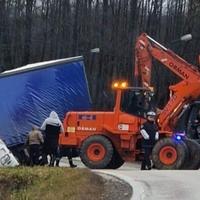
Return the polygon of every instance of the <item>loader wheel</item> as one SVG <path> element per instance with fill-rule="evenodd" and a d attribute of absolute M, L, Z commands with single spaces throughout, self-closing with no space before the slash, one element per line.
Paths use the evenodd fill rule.
<path fill-rule="evenodd" d="M 164 138 L 158 141 L 153 149 L 152 154 L 152 159 L 154 164 L 156 168 L 161 169 L 180 169 L 183 165 L 186 159 L 188 154 L 188 150 L 186 145 L 185 143 L 181 141 L 177 141 L 171 138 Z"/>
<path fill-rule="evenodd" d="M 116 169 L 120 167 L 124 164 L 124 161 L 116 150 L 114 148 L 114 152 L 112 158 L 110 162 L 106 168 L 109 169 Z"/>
<path fill-rule="evenodd" d="M 200 164 L 200 144 L 199 144 L 194 140 L 191 139 L 187 139 L 183 142 L 185 142 L 188 148 L 189 152 L 189 158 L 188 158 L 183 166 L 183 169 L 198 169 Z"/>
<path fill-rule="evenodd" d="M 106 137 L 98 135 L 95 135 L 88 137 L 83 143 L 80 150 L 80 157 L 83 163 L 88 167 L 94 169 L 102 169 L 106 168 L 111 161 L 113 154 L 113 148 L 112 144 Z"/>

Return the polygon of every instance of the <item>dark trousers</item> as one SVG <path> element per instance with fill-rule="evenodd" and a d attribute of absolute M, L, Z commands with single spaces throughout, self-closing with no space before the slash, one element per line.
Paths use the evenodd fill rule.
<path fill-rule="evenodd" d="M 151 169 L 151 163 L 150 158 L 152 151 L 153 147 L 146 147 L 142 148 L 144 149 L 144 156 L 141 166 L 141 170 Z"/>
<path fill-rule="evenodd" d="M 30 160 L 32 167 L 34 165 L 38 165 L 39 163 L 40 148 L 40 145 L 38 144 L 34 144 L 30 145 Z"/>
<path fill-rule="evenodd" d="M 50 157 L 50 161 L 49 166 L 54 166 L 55 161 L 57 156 L 58 142 L 58 138 L 56 137 L 46 137 L 44 141 L 43 148 L 43 163 L 44 165 L 49 163 L 48 162 L 47 156 L 49 155 Z"/>

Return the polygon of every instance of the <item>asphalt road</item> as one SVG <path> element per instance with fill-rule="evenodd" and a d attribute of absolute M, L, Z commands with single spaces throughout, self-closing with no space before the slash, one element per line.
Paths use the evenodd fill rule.
<path fill-rule="evenodd" d="M 100 173 L 104 173 L 112 175 L 122 179 L 127 182 L 132 186 L 133 190 L 133 195 L 132 199 L 135 200 L 193 200 L 200 200 L 200 170 L 187 170 L 189 171 L 181 170 L 175 170 L 171 171 L 167 170 L 158 170 L 144 171 L 140 171 L 140 163 L 126 163 L 120 168 L 116 170 L 94 170 L 95 172 Z M 76 159 L 75 162 L 81 168 L 85 166 L 80 162 L 81 161 Z M 66 160 L 63 160 L 63 164 L 64 162 L 66 166 Z"/>

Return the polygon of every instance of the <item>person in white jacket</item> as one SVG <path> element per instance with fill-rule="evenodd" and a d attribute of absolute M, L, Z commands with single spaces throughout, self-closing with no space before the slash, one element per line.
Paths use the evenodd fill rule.
<path fill-rule="evenodd" d="M 64 132 L 64 128 L 62 123 L 57 114 L 55 111 L 52 111 L 49 117 L 45 119 L 45 120 L 42 125 L 41 128 L 45 133 L 44 147 L 43 162 L 46 163 L 47 163 L 47 155 L 50 155 L 50 166 L 54 166 L 54 162 L 56 161 L 56 166 L 59 166 L 60 161 L 63 155 L 63 149 L 60 148 L 58 143 L 59 141 L 59 133 L 60 133 Z M 71 152 L 72 151 L 70 148 L 66 151 L 68 151 L 68 157 L 69 163 L 72 168 L 77 167 L 73 163 Z"/>
<path fill-rule="evenodd" d="M 46 118 L 41 127 L 42 128 L 40 129 L 45 131 L 46 130 L 46 126 L 49 125 L 55 126 L 59 126 L 61 130 L 59 131 L 64 132 L 63 124 L 62 123 L 58 116 L 58 114 L 54 111 L 52 111 L 49 116 L 50 117 Z"/>
<path fill-rule="evenodd" d="M 47 161 L 47 156 L 50 155 L 50 166 L 54 166 L 54 162 L 55 162 L 57 156 L 57 152 L 59 139 L 59 134 L 64 131 L 63 125 L 61 121 L 58 116 L 58 114 L 54 111 L 52 111 L 49 116 L 50 117 L 46 118 L 41 127 L 41 130 L 44 131 L 45 134 L 44 139 L 44 143 L 43 154 L 44 152 L 43 158 L 43 162 L 46 163 Z"/>
<path fill-rule="evenodd" d="M 159 134 L 157 125 L 155 121 L 156 115 L 156 113 L 152 111 L 149 111 L 147 114 L 147 120 L 141 127 L 140 132 L 142 136 L 142 147 L 144 151 L 144 158 L 141 165 L 141 170 L 150 170 L 151 168 L 151 162 L 150 158 L 152 151 L 153 148 L 156 142 L 159 138 Z"/>

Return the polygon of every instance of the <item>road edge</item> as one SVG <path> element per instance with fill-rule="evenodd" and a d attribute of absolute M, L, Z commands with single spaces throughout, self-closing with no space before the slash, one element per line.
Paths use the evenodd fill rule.
<path fill-rule="evenodd" d="M 105 174 L 111 176 L 122 181 L 123 182 L 124 182 L 130 185 L 132 189 L 132 196 L 130 200 L 142 200 L 144 199 L 146 195 L 145 196 L 145 191 L 142 183 L 141 183 L 137 181 L 135 181 L 129 177 L 124 175 L 116 174 L 115 172 L 111 171 L 102 171 L 94 170 L 95 173 L 100 174 L 98 175 Z"/>

